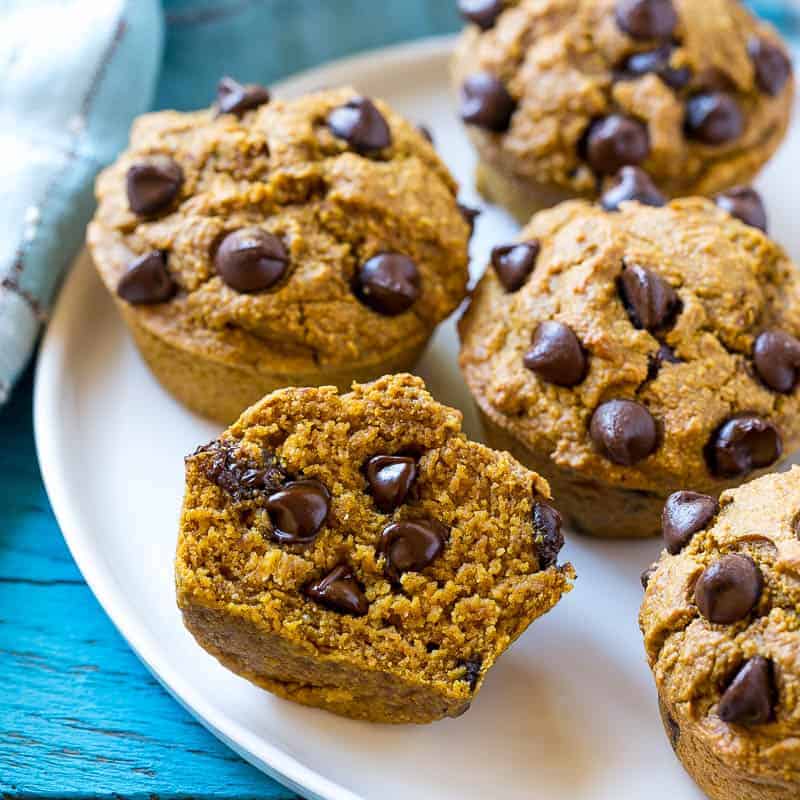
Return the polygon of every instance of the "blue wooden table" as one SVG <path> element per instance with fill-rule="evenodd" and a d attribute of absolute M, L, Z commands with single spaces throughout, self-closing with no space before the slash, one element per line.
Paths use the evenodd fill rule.
<path fill-rule="evenodd" d="M 0 413 L 0 708 L 0 797 L 230 798 L 293 798 L 293 794 L 253 769 L 203 729 L 152 678 L 107 619 L 76 568 L 61 537 L 42 484 L 35 453 L 31 417 L 32 377 L 30 369 Z M 163 74 L 155 106 L 189 108 L 208 104 L 219 76 L 231 71 L 226 53 L 238 47 L 236 78 L 269 82 L 287 74 L 354 51 L 457 29 L 453 0 L 248 0 L 174 0 L 167 4 L 167 35 Z"/>

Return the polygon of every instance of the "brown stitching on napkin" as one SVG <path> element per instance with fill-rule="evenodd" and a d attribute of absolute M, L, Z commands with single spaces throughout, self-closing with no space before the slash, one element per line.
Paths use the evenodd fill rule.
<path fill-rule="evenodd" d="M 205 24 L 229 17 L 244 11 L 247 7 L 253 5 L 253 0 L 243 0 L 231 6 L 189 10 L 188 11 L 168 12 L 166 15 L 166 21 L 168 25 L 186 25 Z"/>
<path fill-rule="evenodd" d="M 101 58 L 92 80 L 80 106 L 80 114 L 83 118 L 89 113 L 91 106 L 103 77 L 119 45 L 127 32 L 127 23 L 123 15 L 118 18 L 113 36 Z"/>
<path fill-rule="evenodd" d="M 35 317 L 40 322 L 44 322 L 48 319 L 48 314 L 42 307 L 35 297 L 21 287 L 15 278 L 7 277 L 0 282 L 0 287 L 16 294 L 26 303 Z"/>

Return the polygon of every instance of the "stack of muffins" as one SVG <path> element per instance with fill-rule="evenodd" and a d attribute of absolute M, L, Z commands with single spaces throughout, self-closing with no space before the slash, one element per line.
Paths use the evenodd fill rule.
<path fill-rule="evenodd" d="M 788 800 L 800 793 L 800 470 L 758 478 L 800 446 L 800 273 L 768 235 L 765 205 L 749 185 L 786 133 L 795 92 L 790 63 L 779 37 L 733 0 L 460 0 L 467 23 L 452 64 L 460 115 L 479 155 L 476 186 L 525 225 L 515 241 L 498 243 L 459 323 L 462 371 L 494 451 L 464 438 L 459 412 L 439 405 L 411 375 L 379 376 L 412 369 L 436 326 L 467 296 L 468 245 L 475 213 L 458 203 L 456 184 L 425 134 L 380 101 L 341 88 L 282 102 L 260 86 L 221 80 L 215 105 L 205 112 L 151 114 L 136 122 L 129 150 L 97 180 L 98 211 L 87 235 L 95 263 L 151 368 L 168 390 L 191 409 L 228 424 L 255 402 L 222 436 L 187 459 L 187 489 L 177 556 L 178 599 L 187 625 L 202 645 L 229 667 L 279 695 L 361 719 L 422 722 L 463 713 L 498 655 L 571 587 L 572 565 L 558 565 L 562 512 L 579 532 L 606 537 L 665 536 L 666 551 L 643 576 L 646 592 L 640 621 L 667 731 L 685 767 L 713 799 Z"/>

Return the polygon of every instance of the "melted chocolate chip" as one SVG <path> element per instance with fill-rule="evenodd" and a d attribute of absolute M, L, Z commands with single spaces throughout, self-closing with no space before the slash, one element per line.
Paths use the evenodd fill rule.
<path fill-rule="evenodd" d="M 168 209 L 178 196 L 183 182 L 183 172 L 179 164 L 168 156 L 156 156 L 144 161 L 134 163 L 128 170 L 126 176 L 126 189 L 130 210 L 140 216 L 150 216 Z"/>
<path fill-rule="evenodd" d="M 706 460 L 712 473 L 719 477 L 730 478 L 743 476 L 754 470 L 769 466 L 779 458 L 782 452 L 782 444 L 781 437 L 776 427 L 770 422 L 753 414 L 742 414 L 726 421 L 713 433 L 705 449 Z"/>
<path fill-rule="evenodd" d="M 800 369 L 800 341 L 786 332 L 779 330 L 770 330 L 762 333 L 756 338 L 753 350 L 753 359 L 756 371 L 764 384 L 775 391 L 787 394 L 793 392 L 797 382 Z"/>
<path fill-rule="evenodd" d="M 629 317 L 636 328 L 652 331 L 663 329 L 671 325 L 680 308 L 680 302 L 674 288 L 655 272 L 635 264 L 624 266 L 623 271 L 618 281 L 618 290 Z"/>
<path fill-rule="evenodd" d="M 393 316 L 403 313 L 411 307 L 420 294 L 420 276 L 414 261 L 405 255 L 394 253 L 381 253 L 371 258 L 360 267 L 355 284 L 355 293 L 363 303 L 373 310 L 386 316 Z"/>
<path fill-rule="evenodd" d="M 480 209 L 473 208 L 459 202 L 457 205 L 462 216 L 469 226 L 471 236 L 474 231 L 475 223 L 477 218 L 481 213 Z"/>
<path fill-rule="evenodd" d="M 314 541 L 327 518 L 330 505 L 330 492 L 321 482 L 311 479 L 302 479 L 286 483 L 282 489 L 270 495 L 265 505 L 273 525 L 272 536 L 276 541 L 286 544 L 306 544 Z"/>
<path fill-rule="evenodd" d="M 458 9 L 461 15 L 464 19 L 477 25 L 483 30 L 487 30 L 493 27 L 496 21 L 503 9 L 503 0 L 458 0 Z"/>
<path fill-rule="evenodd" d="M 500 281 L 507 292 L 515 292 L 522 287 L 533 270 L 540 250 L 540 244 L 537 239 L 521 243 L 496 246 L 491 251 L 491 263 Z"/>
<path fill-rule="evenodd" d="M 647 380 L 655 380 L 658 376 L 662 367 L 665 363 L 676 364 L 683 362 L 668 345 L 662 343 L 654 354 L 649 356 Z"/>
<path fill-rule="evenodd" d="M 355 577 L 351 569 L 346 565 L 339 565 L 321 579 L 306 586 L 304 592 L 310 599 L 332 610 L 357 616 L 363 616 L 368 612 L 369 604 L 361 586 Z"/>
<path fill-rule="evenodd" d="M 687 101 L 684 127 L 688 137 L 710 145 L 721 145 L 736 139 L 744 132 L 744 117 L 738 103 L 731 94 L 723 91 L 712 91 L 694 95 Z"/>
<path fill-rule="evenodd" d="M 691 78 L 691 70 L 687 67 L 673 68 L 670 63 L 675 47 L 669 43 L 655 49 L 632 54 L 622 63 L 618 71 L 618 78 L 623 80 L 628 79 L 634 79 L 651 73 L 655 74 L 671 88 L 680 89 L 687 85 Z"/>
<path fill-rule="evenodd" d="M 539 562 L 540 569 L 544 570 L 556 564 L 558 555 L 564 545 L 564 537 L 561 530 L 562 518 L 559 512 L 548 504 L 541 502 L 536 502 L 533 507 L 533 521 L 535 532 L 534 542 Z"/>
<path fill-rule="evenodd" d="M 238 292 L 247 293 L 259 292 L 271 288 L 285 276 L 289 265 L 289 255 L 281 239 L 259 227 L 252 226 L 234 231 L 225 237 L 217 250 L 214 261 L 216 270 L 226 284 Z"/>
<path fill-rule="evenodd" d="M 475 658 L 470 658 L 463 661 L 462 665 L 465 669 L 465 673 L 462 679 L 468 683 L 471 691 L 474 691 L 479 681 L 481 673 L 483 661 L 480 657 Z"/>
<path fill-rule="evenodd" d="M 746 726 L 765 724 L 773 718 L 776 693 L 774 679 L 772 662 L 762 656 L 756 656 L 745 662 L 721 697 L 718 707 L 718 716 L 722 721 Z"/>
<path fill-rule="evenodd" d="M 465 122 L 499 134 L 508 130 L 516 104 L 504 85 L 499 79 L 488 73 L 477 73 L 467 78 L 461 86 L 461 118 Z"/>
<path fill-rule="evenodd" d="M 117 286 L 117 296 L 134 305 L 145 305 L 162 303 L 172 298 L 178 289 L 167 268 L 166 255 L 161 251 L 153 251 L 139 257 L 132 262 L 120 279 Z"/>
<path fill-rule="evenodd" d="M 668 39 L 672 34 L 678 23 L 678 18 L 671 0 L 617 0 L 615 11 L 615 18 L 619 28 L 633 38 L 639 40 L 658 39 Z"/>
<path fill-rule="evenodd" d="M 764 38 L 758 37 L 752 37 L 748 43 L 748 52 L 754 67 L 757 84 L 762 91 L 771 96 L 779 95 L 791 75 L 792 68 L 790 60 L 782 48 Z"/>
<path fill-rule="evenodd" d="M 680 552 L 691 540 L 695 533 L 706 528 L 719 511 L 719 505 L 714 497 L 690 491 L 679 491 L 671 495 L 667 500 L 662 513 L 662 529 L 667 551 L 674 555 Z"/>
<path fill-rule="evenodd" d="M 208 480 L 221 488 L 237 502 L 248 500 L 260 495 L 268 496 L 277 491 L 285 482 L 288 476 L 278 465 L 273 454 L 264 451 L 262 464 L 257 464 L 241 457 L 237 447 L 227 442 L 214 441 L 204 448 L 199 450 L 194 454 L 209 453 L 203 462 L 203 470 Z"/>
<path fill-rule="evenodd" d="M 533 334 L 531 348 L 525 353 L 523 361 L 526 368 L 536 373 L 541 379 L 559 386 L 570 387 L 582 382 L 587 372 L 588 360 L 579 340 L 572 329 L 566 324 L 555 321 L 546 321 L 539 324 Z"/>
<path fill-rule="evenodd" d="M 644 459 L 654 452 L 658 444 L 658 431 L 655 421 L 647 408 L 637 402 L 628 400 L 610 400 L 600 405 L 593 414 L 590 425 L 591 438 L 603 456 L 614 463 L 625 466 L 630 466 Z"/>
<path fill-rule="evenodd" d="M 666 203 L 666 199 L 657 188 L 645 171 L 637 167 L 631 166 L 625 166 L 617 173 L 616 182 L 605 191 L 600 201 L 604 209 L 608 211 L 617 211 L 623 202 L 634 201 L 651 206 L 662 206 Z"/>
<path fill-rule="evenodd" d="M 434 140 L 433 135 L 430 129 L 427 125 L 423 124 L 418 124 L 417 128 L 420 133 L 430 144 L 434 145 Z"/>
<path fill-rule="evenodd" d="M 749 186 L 738 186 L 716 196 L 715 201 L 717 206 L 746 224 L 766 232 L 767 228 L 767 220 L 765 207 L 759 194 Z"/>
<path fill-rule="evenodd" d="M 417 466 L 414 458 L 403 456 L 377 455 L 368 460 L 366 466 L 366 474 L 375 504 L 379 510 L 385 513 L 391 513 L 404 503 L 409 492 L 417 477 Z"/>
<path fill-rule="evenodd" d="M 219 81 L 217 89 L 217 106 L 220 114 L 231 113 L 237 115 L 241 115 L 245 112 L 256 108 L 269 102 L 270 98 L 269 90 L 258 84 L 241 84 L 232 78 L 226 76 Z"/>
<path fill-rule="evenodd" d="M 590 125 L 584 138 L 581 147 L 589 164 L 596 173 L 603 175 L 613 175 L 626 165 L 638 165 L 647 158 L 650 148 L 647 127 L 637 120 L 620 114 L 615 114 L 598 120 Z"/>
<path fill-rule="evenodd" d="M 347 142 L 356 152 L 366 155 L 390 146 L 392 142 L 391 131 L 384 117 L 371 100 L 363 97 L 357 97 L 330 111 L 327 120 L 328 126 L 335 136 Z"/>
<path fill-rule="evenodd" d="M 759 601 L 763 588 L 763 577 L 759 568 L 749 556 L 738 554 L 729 554 L 723 556 L 704 570 L 696 583 L 694 595 L 697 606 L 701 614 L 713 624 L 732 624 L 747 617 Z"/>
<path fill-rule="evenodd" d="M 646 590 L 653 575 L 657 569 L 657 564 L 652 564 L 643 571 L 640 576 L 640 580 L 643 590 Z"/>
<path fill-rule="evenodd" d="M 392 522 L 383 529 L 378 547 L 379 553 L 385 557 L 385 572 L 394 582 L 399 582 L 402 574 L 412 571 L 419 572 L 433 562 L 443 551 L 449 533 L 446 527 L 440 523 L 432 520 L 417 519 Z"/>

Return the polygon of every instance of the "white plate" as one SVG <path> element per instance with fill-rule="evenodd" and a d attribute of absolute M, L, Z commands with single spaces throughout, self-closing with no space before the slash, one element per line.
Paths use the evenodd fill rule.
<path fill-rule="evenodd" d="M 183 456 L 218 433 L 216 426 L 187 412 L 160 388 L 143 364 L 111 302 L 85 258 L 80 257 L 65 286 L 39 356 L 35 398 L 36 437 L 44 479 L 60 526 L 80 569 L 105 610 L 150 670 L 198 719 L 249 761 L 294 789 L 315 797 L 340 800 L 353 798 L 465 800 L 501 797 L 505 800 L 668 800 L 701 798 L 673 756 L 658 719 L 655 693 L 638 632 L 639 574 L 659 552 L 659 542 L 600 542 L 572 536 L 564 552 L 579 572 L 576 588 L 556 609 L 532 627 L 492 671 L 468 715 L 423 727 L 396 727 L 354 722 L 275 698 L 230 673 L 198 647 L 182 625 L 173 594 L 173 555 L 183 479 Z M 386 99 L 411 119 L 430 125 L 441 153 L 461 183 L 465 202 L 480 203 L 471 186 L 473 156 L 454 113 L 447 83 L 448 40 L 438 39 L 384 50 L 317 69 L 282 84 L 278 94 L 288 96 L 324 86 L 351 83 L 365 93 Z M 766 194 L 773 233 L 799 255 L 798 203 L 790 176 L 798 174 L 800 137 L 786 145 L 759 183 Z M 464 410 L 467 433 L 480 437 L 471 402 L 457 368 L 454 320 L 442 325 L 418 370 L 437 398 Z M 475 273 L 481 270 L 491 245 L 512 237 L 516 226 L 502 213 L 488 208 L 480 218 L 472 248 Z"/>

